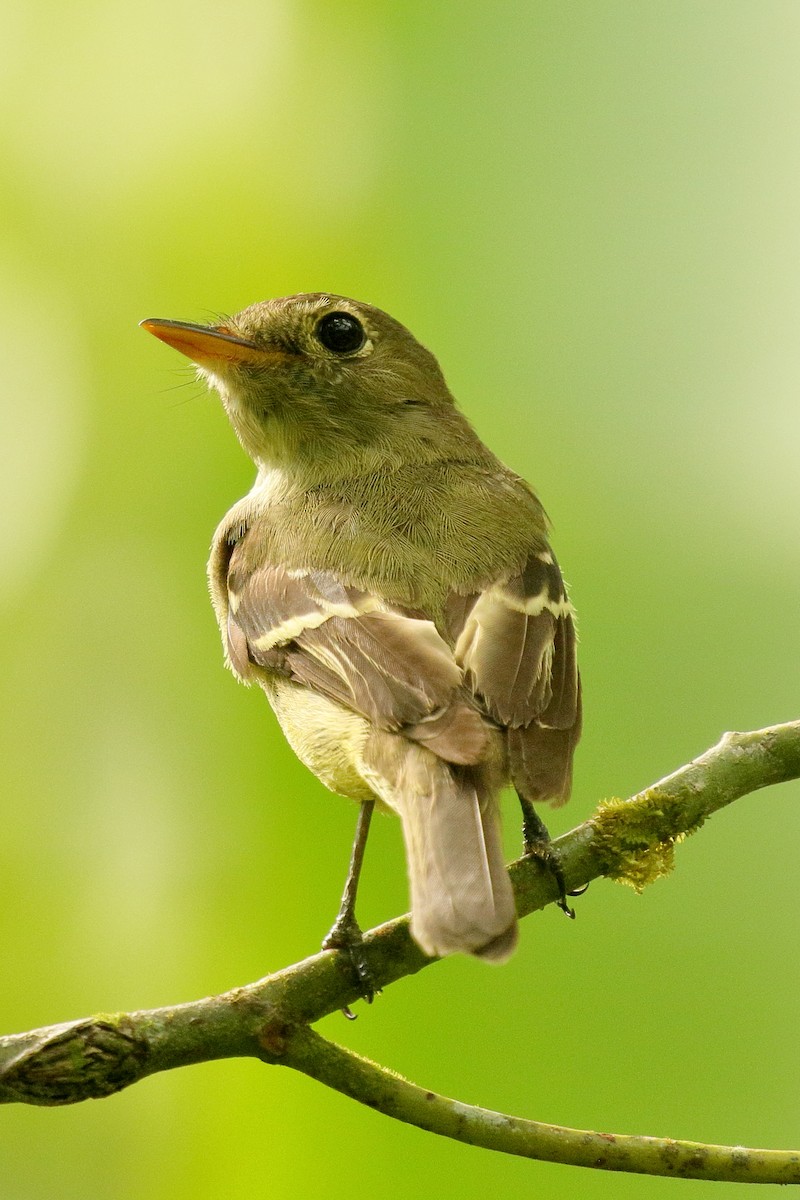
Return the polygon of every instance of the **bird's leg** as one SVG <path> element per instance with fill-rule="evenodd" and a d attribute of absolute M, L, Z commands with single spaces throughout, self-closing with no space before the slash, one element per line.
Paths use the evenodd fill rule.
<path fill-rule="evenodd" d="M 575 919 L 575 912 L 568 902 L 564 875 L 557 855 L 553 848 L 549 832 L 530 801 L 517 792 L 523 815 L 523 853 L 537 858 L 553 877 L 557 885 L 559 896 L 557 904 L 568 917 Z"/>
<path fill-rule="evenodd" d="M 338 914 L 332 927 L 323 940 L 321 948 L 342 950 L 346 952 L 353 966 L 364 1000 L 370 1004 L 379 990 L 375 986 L 373 978 L 364 954 L 363 935 L 355 915 L 357 889 L 375 800 L 368 800 L 360 803 L 355 835 L 346 882 Z M 354 1014 L 346 1007 L 343 1012 L 350 1019 L 354 1019 Z"/>

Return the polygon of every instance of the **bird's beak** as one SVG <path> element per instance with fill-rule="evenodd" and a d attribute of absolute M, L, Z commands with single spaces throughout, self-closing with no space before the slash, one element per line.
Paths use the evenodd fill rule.
<path fill-rule="evenodd" d="M 212 327 L 180 321 L 161 319 L 147 319 L 139 323 L 142 327 L 201 366 L 213 367 L 225 363 L 249 364 L 255 365 L 286 357 L 278 348 L 264 348 L 251 341 L 229 332 L 223 327 Z"/>

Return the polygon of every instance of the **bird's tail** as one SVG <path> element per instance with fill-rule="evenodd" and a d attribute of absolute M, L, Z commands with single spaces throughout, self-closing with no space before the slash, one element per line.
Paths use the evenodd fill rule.
<path fill-rule="evenodd" d="M 484 771 L 478 767 L 455 766 L 401 736 L 384 733 L 371 738 L 365 754 L 365 775 L 382 800 L 400 815 L 403 827 L 411 892 L 411 933 L 427 954 L 469 953 L 497 963 L 507 960 L 517 943 L 517 922 L 514 898 L 504 861 L 498 801 Z"/>

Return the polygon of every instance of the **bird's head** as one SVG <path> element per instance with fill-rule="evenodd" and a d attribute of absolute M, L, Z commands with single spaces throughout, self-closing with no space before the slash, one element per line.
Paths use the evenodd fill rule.
<path fill-rule="evenodd" d="M 332 294 L 308 293 L 257 303 L 213 326 L 152 318 L 142 322 L 144 328 L 194 361 L 201 377 L 217 390 L 243 446 L 262 470 L 278 467 L 323 477 L 413 461 L 430 461 L 444 456 L 445 442 L 463 437 L 468 426 L 457 412 L 436 359 L 399 322 L 375 307 Z"/>

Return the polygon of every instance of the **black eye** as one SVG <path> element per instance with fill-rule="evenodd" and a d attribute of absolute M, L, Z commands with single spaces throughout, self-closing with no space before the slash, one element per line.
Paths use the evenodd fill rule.
<path fill-rule="evenodd" d="M 362 325 L 354 316 L 345 312 L 333 312 L 324 316 L 317 324 L 315 332 L 317 338 L 324 347 L 336 353 L 350 353 L 361 348 L 366 340 L 366 336 Z"/>

